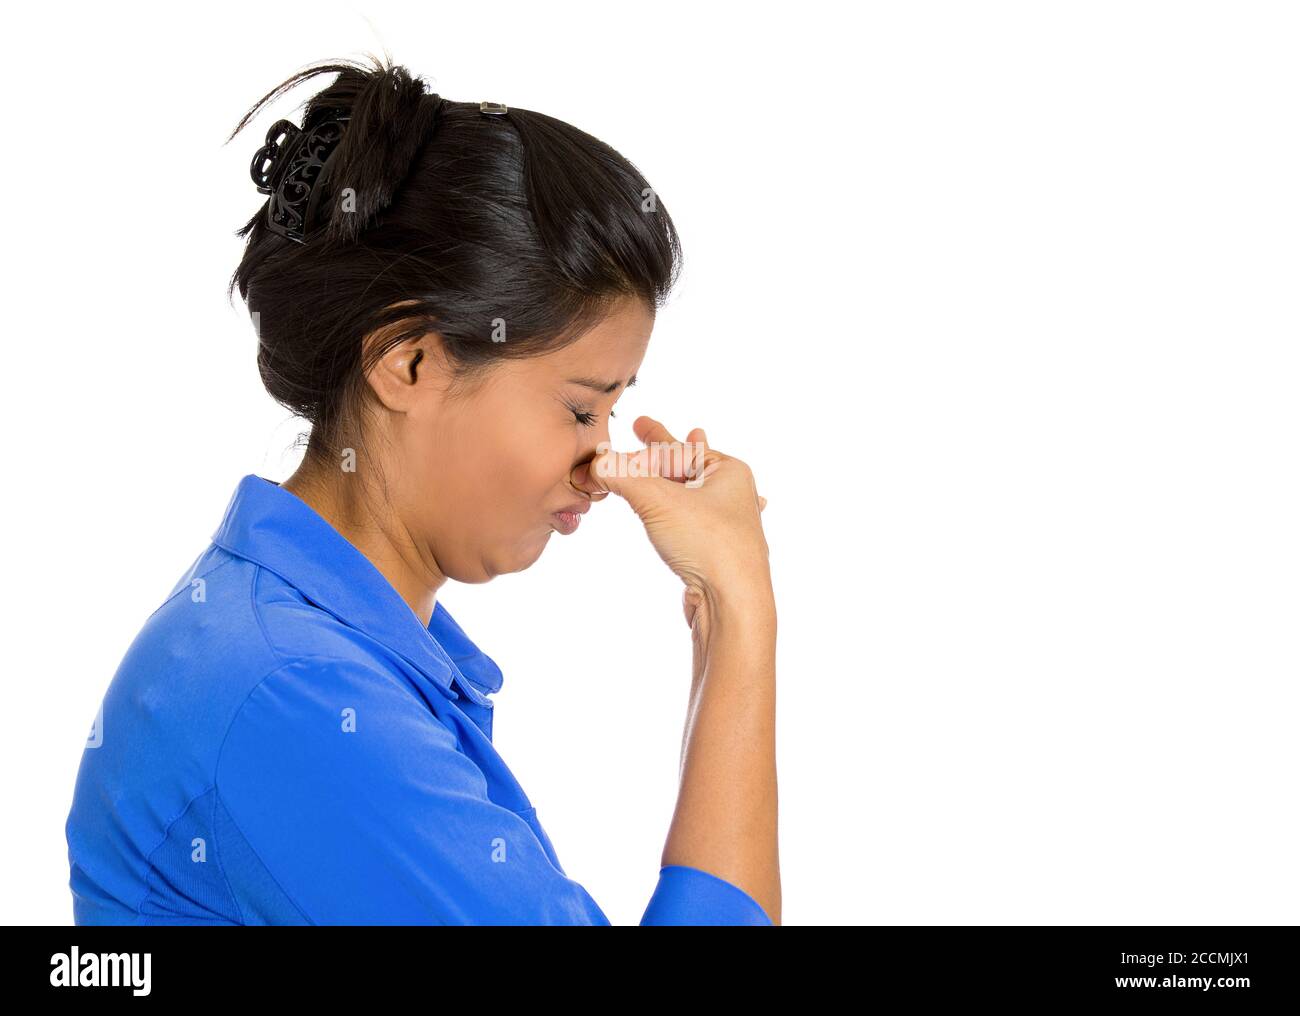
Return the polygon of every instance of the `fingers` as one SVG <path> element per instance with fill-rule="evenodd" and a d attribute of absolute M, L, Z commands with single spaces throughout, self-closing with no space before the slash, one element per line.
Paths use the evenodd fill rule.
<path fill-rule="evenodd" d="M 590 466 L 590 461 L 579 464 L 571 471 L 569 479 L 570 484 L 577 492 L 588 495 L 589 499 L 594 502 L 602 500 L 608 496 L 609 492 L 591 485 L 589 476 Z"/>
<path fill-rule="evenodd" d="M 633 429 L 648 451 L 647 460 L 654 475 L 672 479 L 680 479 L 679 473 L 684 473 L 686 465 L 681 454 L 674 456 L 671 449 L 681 444 L 661 422 L 651 417 L 642 415 L 633 422 Z M 677 461 L 675 468 L 674 457 Z"/>
<path fill-rule="evenodd" d="M 581 463 L 572 470 L 569 478 L 571 486 L 594 499 L 606 496 L 608 488 L 603 485 L 599 477 L 595 476 L 591 467 L 595 463 L 594 459 L 587 462 Z"/>
<path fill-rule="evenodd" d="M 767 503 L 767 499 L 760 495 L 758 497 L 759 509 L 761 513 L 765 507 Z"/>
<path fill-rule="evenodd" d="M 687 468 L 688 486 L 694 486 L 701 482 L 707 474 L 708 464 L 710 457 L 716 458 L 709 446 L 705 429 L 697 427 L 691 431 L 687 438 L 687 446 L 690 452 L 689 463 Z"/>
<path fill-rule="evenodd" d="M 704 472 L 706 464 L 706 453 L 710 452 L 705 431 L 699 427 L 692 429 L 685 442 L 679 442 L 661 422 L 649 416 L 641 416 L 634 421 L 633 429 L 654 455 L 654 474 L 677 481 L 697 481 Z"/>
<path fill-rule="evenodd" d="M 698 483 L 703 475 L 707 475 L 705 454 L 710 451 L 703 428 L 693 428 L 685 443 L 678 441 L 663 423 L 644 414 L 633 421 L 633 430 L 646 447 L 635 452 L 606 451 L 575 467 L 570 476 L 570 484 L 596 501 L 602 498 L 609 492 L 623 493 L 628 484 L 619 482 L 625 478 L 657 477 L 679 482 Z"/>
<path fill-rule="evenodd" d="M 653 418 L 644 415 L 638 417 L 633 423 L 633 429 L 639 439 L 645 444 L 662 443 L 674 444 L 678 442 L 662 423 Z"/>
<path fill-rule="evenodd" d="M 634 453 L 606 450 L 574 468 L 569 476 L 571 485 L 595 498 L 604 496 L 604 492 L 614 492 L 629 499 L 653 496 L 647 487 L 664 479 L 660 471 L 661 457 L 654 448 L 646 448 Z M 641 491 L 640 495 L 634 495 L 634 491 Z"/>

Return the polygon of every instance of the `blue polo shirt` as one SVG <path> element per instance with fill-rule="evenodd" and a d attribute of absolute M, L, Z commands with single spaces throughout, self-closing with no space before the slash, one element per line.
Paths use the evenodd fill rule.
<path fill-rule="evenodd" d="M 529 798 L 492 745 L 493 694 L 502 687 L 502 671 L 471 641 L 439 600 L 427 628 L 371 562 L 305 502 L 273 482 L 251 474 L 241 480 L 211 543 L 148 619 L 109 685 L 81 762 L 66 828 L 75 924 L 472 924 L 609 925 L 609 921 L 584 887 L 565 872 Z M 640 924 L 772 925 L 763 908 L 739 886 L 692 866 L 663 865 Z"/>

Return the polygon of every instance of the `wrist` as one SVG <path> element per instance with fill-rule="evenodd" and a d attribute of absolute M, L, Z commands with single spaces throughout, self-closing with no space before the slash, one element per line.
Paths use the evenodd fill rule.
<path fill-rule="evenodd" d="M 710 603 L 720 609 L 733 606 L 739 609 L 756 609 L 766 606 L 774 609 L 773 586 L 768 562 L 765 558 L 760 562 L 730 569 L 727 573 L 707 578 L 702 582 L 703 592 Z"/>
<path fill-rule="evenodd" d="M 715 674 L 714 685 L 729 674 L 748 683 L 773 679 L 777 631 L 776 608 L 770 585 L 755 584 L 744 586 L 711 587 L 704 590 L 691 624 L 693 651 L 692 697 L 699 693 L 709 674 Z"/>
<path fill-rule="evenodd" d="M 745 581 L 737 580 L 722 584 L 708 584 L 703 591 L 704 633 L 743 629 L 750 638 L 757 638 L 763 635 L 775 635 L 776 611 L 774 592 L 769 577 L 755 574 Z"/>

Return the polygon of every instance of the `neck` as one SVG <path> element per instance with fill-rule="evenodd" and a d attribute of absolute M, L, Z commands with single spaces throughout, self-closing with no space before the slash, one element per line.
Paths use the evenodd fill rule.
<path fill-rule="evenodd" d="M 326 520 L 370 561 L 388 581 L 426 627 L 431 620 L 438 590 L 446 580 L 431 554 L 415 540 L 395 509 L 360 478 L 360 474 L 320 468 L 305 461 L 281 486 L 301 499 Z"/>

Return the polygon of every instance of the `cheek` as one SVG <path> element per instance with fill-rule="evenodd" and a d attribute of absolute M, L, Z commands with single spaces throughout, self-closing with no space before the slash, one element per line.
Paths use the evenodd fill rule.
<path fill-rule="evenodd" d="M 544 525 L 548 517 L 546 509 L 562 502 L 567 488 L 566 478 L 575 461 L 577 443 L 560 428 L 554 428 L 555 433 L 543 436 L 539 425 L 509 432 L 497 431 L 480 437 L 472 452 L 460 455 L 459 484 L 466 502 L 477 512 L 479 525 L 500 530 L 532 529 Z"/>
<path fill-rule="evenodd" d="M 525 531 L 545 530 L 549 524 L 548 509 L 564 501 L 570 490 L 566 481 L 583 444 L 576 424 L 568 428 L 556 422 L 554 406 L 545 401 L 537 405 L 523 393 L 503 389 L 474 404 L 471 411 L 443 419 L 428 476 L 440 502 L 446 503 L 469 531 L 462 535 L 474 542 L 484 537 L 488 543 L 513 542 Z"/>
<path fill-rule="evenodd" d="M 477 531 L 481 552 L 493 560 L 495 570 L 502 573 L 523 571 L 540 557 L 554 532 L 548 510 L 564 502 L 565 478 L 572 465 L 573 445 L 562 448 L 550 447 L 536 440 L 516 441 L 503 451 L 490 478 L 491 490 L 480 491 L 479 523 Z"/>
<path fill-rule="evenodd" d="M 535 440 L 517 443 L 511 451 L 508 486 L 519 510 L 525 513 L 536 513 L 538 509 L 552 506 L 563 497 L 561 492 L 566 487 L 565 478 L 574 461 L 575 448 L 572 443 L 554 439 L 548 442 Z"/>

